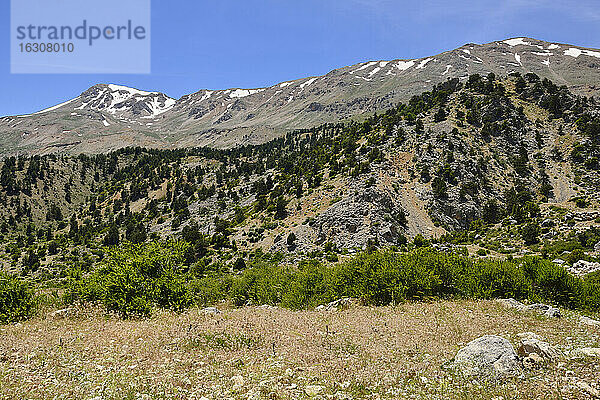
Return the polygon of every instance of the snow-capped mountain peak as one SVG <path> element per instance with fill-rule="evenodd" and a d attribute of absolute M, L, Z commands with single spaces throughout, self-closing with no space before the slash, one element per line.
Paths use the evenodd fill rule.
<path fill-rule="evenodd" d="M 144 117 L 153 118 L 169 110 L 175 105 L 176 100 L 169 97 L 162 93 L 156 92 L 149 92 L 114 84 L 97 84 L 80 95 L 81 104 L 74 109 L 90 109 L 108 113 L 118 118 Z"/>
<path fill-rule="evenodd" d="M 565 85 L 579 95 L 598 95 L 600 88 L 600 50 L 521 37 L 515 37 L 485 44 L 470 43 L 443 53 L 413 59 L 373 60 L 335 69 L 324 75 L 293 79 L 262 88 L 203 89 L 175 100 L 160 92 L 150 92 L 116 84 L 98 84 L 83 92 L 79 97 L 27 116 L 7 116 L 0 119 L 0 154 L 4 143 L 10 143 L 11 149 L 4 145 L 6 153 L 14 148 L 13 143 L 20 143 L 14 151 L 38 151 L 99 152 L 124 146 L 173 147 L 198 146 L 227 147 L 258 143 L 283 135 L 289 130 L 307 128 L 327 122 L 345 120 L 353 116 L 389 108 L 450 78 L 457 78 L 463 82 L 472 74 L 505 76 L 515 73 L 527 74 L 531 72 Z"/>

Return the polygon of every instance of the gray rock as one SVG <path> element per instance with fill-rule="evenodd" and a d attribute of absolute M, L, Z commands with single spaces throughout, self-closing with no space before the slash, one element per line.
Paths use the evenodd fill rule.
<path fill-rule="evenodd" d="M 542 314 L 549 318 L 562 318 L 562 315 L 559 309 L 558 308 L 550 307 Z"/>
<path fill-rule="evenodd" d="M 333 204 L 323 212 L 316 216 L 310 225 L 316 236 L 315 244 L 321 245 L 327 242 L 332 242 L 339 248 L 364 248 L 370 240 L 374 240 L 381 245 L 397 244 L 399 239 L 405 228 L 400 223 L 390 216 L 399 215 L 403 210 L 388 192 L 380 190 L 375 187 L 367 187 L 363 181 L 353 182 L 350 190 L 352 194 Z"/>
<path fill-rule="evenodd" d="M 519 311 L 533 311 L 550 318 L 561 318 L 562 315 L 559 309 L 545 304 L 539 303 L 535 303 L 530 305 L 526 305 L 514 299 L 510 298 L 508 299 L 498 299 L 497 301 L 506 307 L 515 309 Z"/>
<path fill-rule="evenodd" d="M 201 310 L 205 314 L 220 314 L 221 312 L 218 308 L 214 307 L 207 307 Z"/>
<path fill-rule="evenodd" d="M 345 309 L 349 307 L 354 303 L 357 302 L 357 299 L 348 297 L 342 298 L 331 302 L 325 305 L 321 305 L 315 308 L 316 311 L 336 311 L 341 309 Z"/>
<path fill-rule="evenodd" d="M 600 253 L 600 241 L 594 245 L 594 251 L 598 253 Z"/>
<path fill-rule="evenodd" d="M 261 309 L 270 310 L 277 310 L 278 308 L 279 307 L 267 304 L 264 304 L 257 307 L 257 308 Z"/>
<path fill-rule="evenodd" d="M 544 341 L 537 335 L 531 332 L 527 332 L 518 335 L 520 339 L 520 343 L 516 353 L 521 357 L 526 357 L 532 354 L 536 354 L 546 361 L 554 361 L 564 356 L 561 351 Z"/>
<path fill-rule="evenodd" d="M 524 310 L 526 306 L 522 303 L 512 298 L 509 298 L 505 299 L 497 299 L 496 301 L 501 304 L 508 308 L 510 308 L 515 309 L 520 311 Z"/>
<path fill-rule="evenodd" d="M 544 363 L 544 359 L 536 353 L 532 353 L 523 358 L 522 363 L 524 368 L 530 369 L 534 368 Z"/>
<path fill-rule="evenodd" d="M 596 271 L 600 271 L 600 263 L 596 262 L 590 262 L 583 260 L 579 260 L 570 267 L 567 267 L 567 270 L 574 275 L 579 276 L 583 276 Z"/>
<path fill-rule="evenodd" d="M 458 352 L 454 360 L 455 366 L 463 373 L 468 376 L 480 376 L 495 379 L 518 375 L 520 372 L 520 366 L 519 359 L 513 347 L 508 340 L 498 336 L 491 335 L 487 335 L 474 340 L 469 343 Z"/>
<path fill-rule="evenodd" d="M 595 357 L 600 358 L 600 348 L 594 348 L 589 347 L 585 348 L 580 348 L 573 350 L 570 354 L 571 358 L 578 358 Z"/>
<path fill-rule="evenodd" d="M 580 322 L 581 323 L 585 325 L 594 326 L 600 327 L 600 321 L 584 316 L 581 316 L 579 320 Z"/>
<path fill-rule="evenodd" d="M 50 318 L 55 319 L 65 318 L 71 315 L 75 312 L 75 308 L 67 308 L 63 309 L 60 309 L 52 312 L 48 314 L 49 319 Z"/>
<path fill-rule="evenodd" d="M 552 318 L 561 318 L 562 315 L 559 309 L 550 306 L 545 304 L 539 303 L 535 303 L 524 307 L 524 311 L 534 311 L 547 317 Z"/>

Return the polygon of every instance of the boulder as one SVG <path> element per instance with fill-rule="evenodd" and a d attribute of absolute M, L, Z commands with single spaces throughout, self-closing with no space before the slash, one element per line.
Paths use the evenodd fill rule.
<path fill-rule="evenodd" d="M 539 303 L 535 303 L 530 305 L 526 305 L 512 298 L 506 299 L 497 299 L 497 301 L 506 307 L 514 309 L 520 311 L 531 311 L 536 312 L 550 318 L 561 318 L 562 315 L 559 309 L 548 305 Z"/>
<path fill-rule="evenodd" d="M 515 309 L 520 311 L 524 310 L 526 306 L 522 303 L 512 298 L 508 298 L 506 299 L 497 299 L 496 301 L 506 307 L 509 308 Z"/>
<path fill-rule="evenodd" d="M 348 297 L 342 298 L 331 302 L 325 305 L 320 305 L 315 308 L 316 311 L 337 311 L 337 310 L 349 308 L 353 303 L 357 302 L 357 299 Z"/>
<path fill-rule="evenodd" d="M 220 314 L 221 312 L 218 308 L 214 307 L 207 307 L 201 310 L 205 314 Z"/>
<path fill-rule="evenodd" d="M 309 385 L 304 388 L 304 393 L 310 397 L 315 397 L 324 391 L 325 387 L 318 385 Z"/>
<path fill-rule="evenodd" d="M 518 375 L 520 372 L 520 366 L 519 359 L 513 347 L 508 340 L 498 336 L 490 335 L 486 335 L 470 342 L 456 354 L 454 361 L 454 365 L 463 373 L 468 376 L 473 376 L 475 375 L 495 379 Z"/>
<path fill-rule="evenodd" d="M 562 315 L 559 309 L 554 307 L 550 307 L 542 314 L 549 318 L 562 318 Z"/>
<path fill-rule="evenodd" d="M 533 354 L 535 354 L 546 361 L 554 361 L 562 357 L 563 355 L 560 351 L 548 343 L 544 341 L 537 335 L 531 332 L 527 332 L 518 335 L 520 339 L 520 343 L 517 352 L 518 355 L 525 358 Z"/>
<path fill-rule="evenodd" d="M 579 320 L 581 324 L 592 326 L 600 327 L 600 321 L 584 316 L 581 316 Z"/>
<path fill-rule="evenodd" d="M 66 308 L 64 309 L 60 309 L 52 312 L 48 314 L 48 317 L 52 319 L 59 319 L 68 317 L 74 314 L 75 312 L 75 308 Z"/>
<path fill-rule="evenodd" d="M 552 318 L 561 318 L 562 316 L 559 309 L 550 306 L 545 304 L 539 303 L 535 303 L 530 305 L 525 306 L 524 311 L 534 311 L 547 317 Z"/>
<path fill-rule="evenodd" d="M 261 309 L 270 310 L 277 310 L 278 308 L 277 306 L 266 304 L 264 304 L 257 307 L 257 308 Z"/>
<path fill-rule="evenodd" d="M 544 361 L 542 357 L 535 353 L 531 353 L 531 354 L 523 358 L 523 367 L 527 369 L 532 369 L 537 367 L 541 365 Z"/>
<path fill-rule="evenodd" d="M 600 358 L 600 348 L 593 348 L 589 347 L 587 348 L 581 348 L 573 350 L 570 354 L 571 358 L 581 358 L 592 357 L 596 357 Z"/>
<path fill-rule="evenodd" d="M 596 262 L 591 262 L 584 260 L 579 260 L 570 267 L 567 267 L 568 271 L 574 275 L 579 276 L 583 276 L 600 270 L 600 263 Z"/>

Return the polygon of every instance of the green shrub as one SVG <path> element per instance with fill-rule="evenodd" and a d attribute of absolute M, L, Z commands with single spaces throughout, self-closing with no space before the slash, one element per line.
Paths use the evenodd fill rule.
<path fill-rule="evenodd" d="M 330 270 L 319 262 L 314 260 L 300 263 L 298 271 L 295 271 L 291 280 L 286 286 L 282 287 L 283 291 L 281 301 L 282 306 L 294 309 L 299 309 L 316 306 L 330 301 L 335 298 L 335 294 L 331 291 L 330 278 Z"/>
<path fill-rule="evenodd" d="M 152 288 L 149 281 L 144 277 L 139 269 L 134 265 L 127 263 L 118 267 L 107 270 L 105 276 L 101 277 L 95 285 L 101 285 L 100 299 L 108 311 L 113 311 L 117 312 L 124 318 L 135 316 L 148 316 L 151 312 Z"/>
<path fill-rule="evenodd" d="M 282 296 L 290 281 L 291 275 L 291 271 L 287 268 L 279 266 L 275 263 L 269 263 L 259 259 L 251 268 L 247 269 L 238 277 L 233 279 L 230 295 L 235 305 L 240 306 L 248 303 L 257 304 L 277 304 L 282 301 Z"/>
<path fill-rule="evenodd" d="M 539 226 L 535 223 L 529 223 L 521 228 L 521 236 L 527 246 L 528 245 L 538 243 L 539 239 L 540 230 Z"/>
<path fill-rule="evenodd" d="M 189 283 L 190 292 L 192 296 L 192 301 L 199 306 L 204 306 L 217 303 L 219 301 L 227 299 L 230 297 L 231 290 L 233 279 L 231 275 L 225 274 L 216 274 L 191 280 Z"/>
<path fill-rule="evenodd" d="M 35 311 L 36 302 L 33 290 L 25 281 L 15 276 L 0 273 L 0 324 L 4 324 L 24 320 L 32 316 Z"/>
<path fill-rule="evenodd" d="M 296 309 L 310 308 L 343 297 L 356 297 L 368 304 L 381 305 L 434 298 L 460 298 L 483 299 L 506 297 L 558 304 L 566 307 L 593 310 L 600 306 L 600 273 L 592 274 L 584 280 L 569 274 L 565 269 L 539 257 L 501 260 L 474 260 L 462 254 L 440 252 L 428 247 L 420 247 L 408 252 L 395 252 L 390 249 L 365 251 L 344 262 L 331 265 L 312 259 L 300 262 L 297 268 L 280 264 L 281 257 L 257 254 L 246 269 L 236 275 L 216 269 L 208 275 L 201 275 L 182 267 L 186 246 L 178 242 L 134 245 L 128 244 L 108 251 L 102 267 L 86 278 L 81 278 L 81 273 L 75 270 L 67 295 L 70 301 L 99 301 L 110 311 L 118 312 L 123 318 L 149 315 L 154 306 L 180 311 L 194 304 L 205 306 L 223 300 L 230 300 L 237 306 L 248 304 L 271 304 Z"/>
<path fill-rule="evenodd" d="M 522 271 L 516 267 L 514 263 L 505 261 L 484 261 L 476 264 L 471 271 L 466 271 L 462 274 L 463 280 L 461 287 L 463 296 L 473 298 L 496 298 L 511 297 L 519 299 L 527 298 L 530 292 L 530 286 Z"/>
<path fill-rule="evenodd" d="M 582 298 L 583 300 L 581 305 L 580 303 L 581 308 L 592 311 L 596 311 L 600 310 L 600 271 L 596 271 L 596 272 L 586 275 L 584 279 L 584 285 Z"/>
<path fill-rule="evenodd" d="M 564 268 L 546 260 L 536 257 L 528 257 L 523 260 L 522 267 L 524 272 L 531 282 L 532 288 L 532 300 L 537 301 L 550 301 L 571 308 L 576 308 L 581 305 L 583 293 L 583 281 L 567 272 Z"/>
<path fill-rule="evenodd" d="M 72 280 L 67 290 L 65 298 L 67 302 L 82 301 L 100 301 L 108 311 L 113 311 L 118 313 L 124 318 L 135 316 L 149 316 L 154 305 L 175 310 L 181 310 L 192 304 L 192 296 L 187 283 L 183 277 L 183 264 L 185 251 L 188 244 L 181 242 L 170 242 L 164 243 L 155 242 L 149 243 L 135 244 L 127 243 L 117 248 L 108 249 L 107 254 L 100 268 L 87 278 Z"/>

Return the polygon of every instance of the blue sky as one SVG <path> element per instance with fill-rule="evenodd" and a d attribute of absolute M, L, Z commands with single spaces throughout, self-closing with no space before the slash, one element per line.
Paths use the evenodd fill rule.
<path fill-rule="evenodd" d="M 147 75 L 10 75 L 9 35 L 10 17 L 10 0 L 1 0 L 0 23 L 4 27 L 0 45 L 0 115 L 13 115 L 33 112 L 75 97 L 95 83 L 115 83 L 152 91 L 161 91 L 175 98 L 202 89 L 220 89 L 232 87 L 254 88 L 300 77 L 323 74 L 335 68 L 369 60 L 424 57 L 457 47 L 469 42 L 483 43 L 506 38 L 524 36 L 600 49 L 600 0 L 559 1 L 531 0 L 488 1 L 442 0 L 399 1 L 387 0 L 152 0 L 152 73 Z"/>

